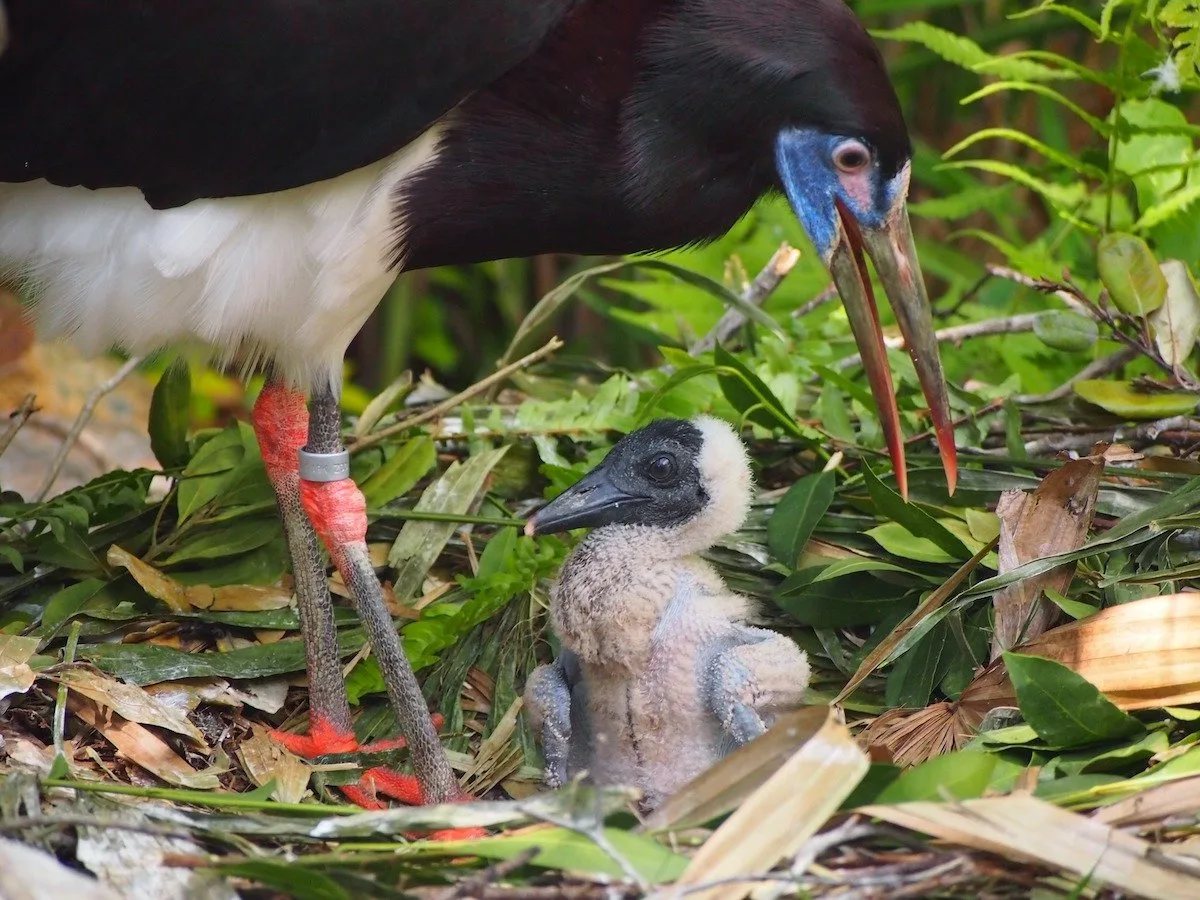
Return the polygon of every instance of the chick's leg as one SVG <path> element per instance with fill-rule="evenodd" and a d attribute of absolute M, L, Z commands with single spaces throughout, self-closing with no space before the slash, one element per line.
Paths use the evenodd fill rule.
<path fill-rule="evenodd" d="M 416 779 L 380 768 L 366 771 L 361 785 L 409 802 L 434 803 L 452 801 L 463 797 L 439 740 L 414 673 L 402 647 L 369 558 L 366 541 L 367 520 L 365 498 L 349 476 L 349 457 L 340 440 L 340 412 L 337 396 L 329 385 L 315 390 L 310 404 L 307 443 L 299 453 L 300 498 L 303 508 L 350 591 L 382 672 L 394 712 L 406 739 Z"/>
<path fill-rule="evenodd" d="M 779 712 L 800 705 L 809 680 L 809 669 L 806 654 L 790 639 L 764 629 L 741 628 L 745 641 L 719 653 L 702 675 L 702 687 L 710 710 L 737 746 L 746 743 L 764 732 Z"/>
<path fill-rule="evenodd" d="M 524 695 L 532 726 L 539 736 L 545 763 L 545 782 L 549 788 L 559 788 L 569 780 L 568 763 L 571 751 L 572 731 L 571 715 L 572 689 L 561 657 L 550 665 L 540 666 L 534 670 L 528 681 Z"/>

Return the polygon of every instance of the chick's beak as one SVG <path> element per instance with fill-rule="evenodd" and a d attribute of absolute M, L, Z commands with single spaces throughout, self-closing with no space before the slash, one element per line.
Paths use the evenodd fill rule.
<path fill-rule="evenodd" d="M 524 531 L 529 536 L 559 532 L 586 527 L 593 528 L 624 521 L 630 511 L 649 502 L 650 498 L 629 494 L 615 484 L 603 464 L 540 509 L 527 520 Z"/>
<path fill-rule="evenodd" d="M 902 200 L 883 226 L 875 228 L 862 227 L 852 212 L 838 199 L 837 207 L 837 233 L 827 263 L 846 310 L 879 415 L 901 495 L 907 498 L 908 487 L 903 436 L 875 298 L 865 264 L 864 252 L 871 257 L 885 292 L 890 301 L 930 409 L 931 418 L 950 493 L 954 491 L 957 478 L 957 459 L 946 387 L 928 301 L 907 212 Z"/>

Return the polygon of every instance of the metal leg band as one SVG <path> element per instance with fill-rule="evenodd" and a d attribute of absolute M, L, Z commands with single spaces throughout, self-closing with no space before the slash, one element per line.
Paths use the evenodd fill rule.
<path fill-rule="evenodd" d="M 302 449 L 299 452 L 299 477 L 303 480 L 313 482 L 335 482 L 348 478 L 350 474 L 350 453 L 344 449 L 335 453 L 315 453 Z"/>

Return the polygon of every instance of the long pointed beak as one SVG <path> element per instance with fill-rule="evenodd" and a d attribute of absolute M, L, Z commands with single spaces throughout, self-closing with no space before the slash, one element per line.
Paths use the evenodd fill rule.
<path fill-rule="evenodd" d="M 527 520 L 524 531 L 526 535 L 548 534 L 584 527 L 599 527 L 621 521 L 623 515 L 628 513 L 631 508 L 649 503 L 649 498 L 632 495 L 622 490 L 610 479 L 608 472 L 602 464 L 537 511 Z"/>
<path fill-rule="evenodd" d="M 837 207 L 840 229 L 829 259 L 829 269 L 846 310 L 881 421 L 901 495 L 907 499 L 908 488 L 903 436 L 876 303 L 864 258 L 864 250 L 869 254 L 892 306 L 928 404 L 949 491 L 953 494 L 957 478 L 957 459 L 947 393 L 927 295 L 906 208 L 901 204 L 885 225 L 875 229 L 861 228 L 853 213 L 838 200 Z"/>

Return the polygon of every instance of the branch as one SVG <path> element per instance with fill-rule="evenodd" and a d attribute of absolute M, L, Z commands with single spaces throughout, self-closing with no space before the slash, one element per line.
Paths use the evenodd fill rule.
<path fill-rule="evenodd" d="M 40 488 L 33 496 L 34 503 L 44 500 L 60 473 L 71 450 L 78 441 L 84 429 L 92 417 L 100 401 L 119 386 L 122 381 L 144 360 L 145 356 L 132 356 L 111 377 L 90 392 L 56 456 Z"/>
<path fill-rule="evenodd" d="M 499 369 L 485 378 L 455 395 L 418 414 L 400 420 L 367 436 L 347 438 L 350 452 L 356 452 L 378 443 L 389 437 L 442 416 L 469 399 L 504 381 L 514 373 L 543 359 L 564 346 L 563 342 L 557 337 L 552 337 L 543 347 Z"/>
<path fill-rule="evenodd" d="M 760 307 L 801 259 L 799 251 L 783 243 L 755 278 L 742 292 L 741 299 L 749 305 Z M 694 357 L 712 349 L 729 338 L 747 322 L 745 316 L 737 309 L 728 309 L 717 323 L 705 336 L 694 343 L 688 352 Z"/>
<path fill-rule="evenodd" d="M 27 394 L 23 399 L 18 407 L 10 416 L 10 425 L 0 437 L 0 456 L 5 452 L 17 434 L 34 412 L 35 394 Z"/>
<path fill-rule="evenodd" d="M 1035 321 L 1040 317 L 1041 313 L 1029 313 L 948 327 L 935 331 L 935 338 L 938 343 L 960 343 L 965 340 L 984 336 L 1028 332 L 1033 330 Z M 836 363 L 834 369 L 841 372 L 861 364 L 861 354 L 855 354 Z M 883 339 L 886 348 L 895 349 L 905 348 L 904 337 L 890 336 Z"/>
<path fill-rule="evenodd" d="M 1091 363 L 1057 388 L 1045 394 L 1035 394 L 1017 395 L 1012 398 L 1017 403 L 1031 405 L 1052 402 L 1070 395 L 1077 382 L 1101 377 L 1110 374 L 1135 359 L 1139 354 L 1138 350 L 1130 347 L 1125 347 L 1111 355 Z"/>
<path fill-rule="evenodd" d="M 1064 450 L 1089 451 L 1096 443 L 1105 442 L 1138 443 L 1155 442 L 1165 431 L 1180 432 L 1200 437 L 1200 419 L 1188 416 L 1173 416 L 1151 422 L 1145 422 L 1135 426 L 1122 426 L 1103 431 L 1095 431 L 1079 434 L 1053 434 L 1025 443 L 1025 451 L 1031 456 L 1050 455 Z"/>

